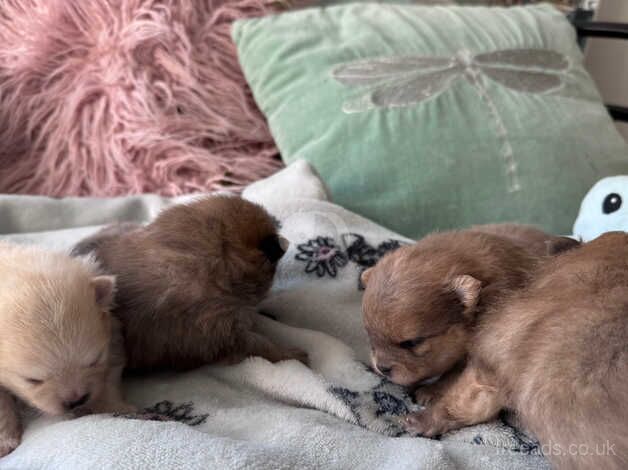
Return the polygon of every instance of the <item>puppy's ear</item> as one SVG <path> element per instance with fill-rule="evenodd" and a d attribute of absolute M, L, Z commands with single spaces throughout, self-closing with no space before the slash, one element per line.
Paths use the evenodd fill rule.
<path fill-rule="evenodd" d="M 470 315 L 477 305 L 480 295 L 482 282 L 470 275 L 458 275 L 453 278 L 450 283 L 450 287 L 455 293 L 465 308 L 465 315 Z"/>
<path fill-rule="evenodd" d="M 97 276 L 91 279 L 91 284 L 94 289 L 96 302 L 101 308 L 108 308 L 113 302 L 115 291 L 115 276 L 101 275 L 103 276 Z"/>
<path fill-rule="evenodd" d="M 568 237 L 555 237 L 552 239 L 546 241 L 547 255 L 551 256 L 559 254 L 568 251 L 577 247 L 581 245 L 581 241 Z"/>
<path fill-rule="evenodd" d="M 290 245 L 290 241 L 281 235 L 278 235 L 277 238 L 278 238 L 278 242 L 280 246 L 284 252 L 285 253 L 288 249 Z"/>
<path fill-rule="evenodd" d="M 361 273 L 360 279 L 361 285 L 365 287 L 368 283 L 368 281 L 372 273 L 373 268 L 372 267 L 365 270 Z"/>
<path fill-rule="evenodd" d="M 274 234 L 262 239 L 259 245 L 259 249 L 263 252 L 267 259 L 272 263 L 277 263 L 287 250 L 289 246 L 289 241 L 281 235 Z"/>

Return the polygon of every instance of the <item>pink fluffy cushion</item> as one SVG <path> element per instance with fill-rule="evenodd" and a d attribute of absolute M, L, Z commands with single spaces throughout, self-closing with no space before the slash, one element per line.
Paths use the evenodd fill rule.
<path fill-rule="evenodd" d="M 64 195 L 116 195 L 149 191 L 169 195 L 228 187 L 235 189 L 275 171 L 281 164 L 266 123 L 254 103 L 238 65 L 229 26 L 236 18 L 265 15 L 281 6 L 273 0 L 109 0 L 87 1 L 55 0 L 1 0 L 0 5 L 0 192 Z"/>

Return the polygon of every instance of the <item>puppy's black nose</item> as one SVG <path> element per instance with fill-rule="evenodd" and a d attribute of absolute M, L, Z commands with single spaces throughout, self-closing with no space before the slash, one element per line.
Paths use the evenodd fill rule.
<path fill-rule="evenodd" d="M 383 375 L 388 376 L 390 375 L 392 371 L 392 367 L 378 366 L 378 369 Z"/>
<path fill-rule="evenodd" d="M 90 395 L 91 394 L 87 393 L 82 396 L 76 400 L 72 401 L 64 402 L 64 405 L 66 409 L 71 410 L 83 405 L 89 400 Z"/>

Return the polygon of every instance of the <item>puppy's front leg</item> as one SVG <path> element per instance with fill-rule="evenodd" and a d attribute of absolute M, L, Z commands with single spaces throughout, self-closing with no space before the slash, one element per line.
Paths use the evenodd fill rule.
<path fill-rule="evenodd" d="M 0 388 L 0 457 L 7 455 L 19 445 L 21 440 L 22 430 L 15 399 L 6 391 Z"/>
<path fill-rule="evenodd" d="M 99 398 L 82 413 L 113 413 L 128 414 L 137 412 L 137 408 L 124 400 L 121 393 L 121 378 L 123 367 L 120 366 L 116 367 L 112 367 L 108 373 L 107 380 Z"/>
<path fill-rule="evenodd" d="M 241 353 L 243 358 L 253 356 L 260 356 L 272 362 L 277 362 L 285 360 L 295 359 L 307 365 L 307 353 L 297 348 L 284 348 L 274 344 L 271 340 L 259 333 L 252 331 L 245 332 L 244 343 L 244 349 Z"/>
<path fill-rule="evenodd" d="M 126 355 L 124 347 L 124 342 L 122 334 L 121 324 L 116 318 L 112 318 L 112 336 L 110 346 L 109 367 L 104 387 L 99 397 L 89 408 L 89 412 L 94 413 L 120 413 L 124 414 L 133 413 L 137 411 L 136 407 L 125 402 L 122 396 L 121 389 L 121 378 L 124 367 L 126 363 Z"/>
<path fill-rule="evenodd" d="M 443 396 L 427 409 L 403 417 L 403 425 L 408 432 L 415 433 L 427 437 L 433 437 L 458 428 L 484 422 L 494 418 L 503 406 L 502 397 L 493 379 L 492 375 L 473 364 L 469 364 L 458 378 L 446 391 Z"/>
<path fill-rule="evenodd" d="M 446 394 L 449 389 L 459 378 L 465 367 L 464 362 L 442 375 L 437 382 L 431 384 L 418 387 L 414 392 L 415 401 L 420 405 L 426 406 L 439 400 L 442 396 Z"/>

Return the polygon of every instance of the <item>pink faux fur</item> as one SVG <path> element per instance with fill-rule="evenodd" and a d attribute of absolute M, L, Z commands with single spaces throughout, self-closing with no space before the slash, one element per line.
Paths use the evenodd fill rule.
<path fill-rule="evenodd" d="M 230 26 L 234 19 L 267 14 L 282 6 L 275 0 L 0 0 L 0 192 L 45 194 L 54 196 L 77 195 L 105 196 L 154 191 L 166 195 L 228 187 L 235 189 L 275 171 L 281 164 L 266 123 L 253 101 L 237 61 L 235 48 L 230 39 Z"/>

